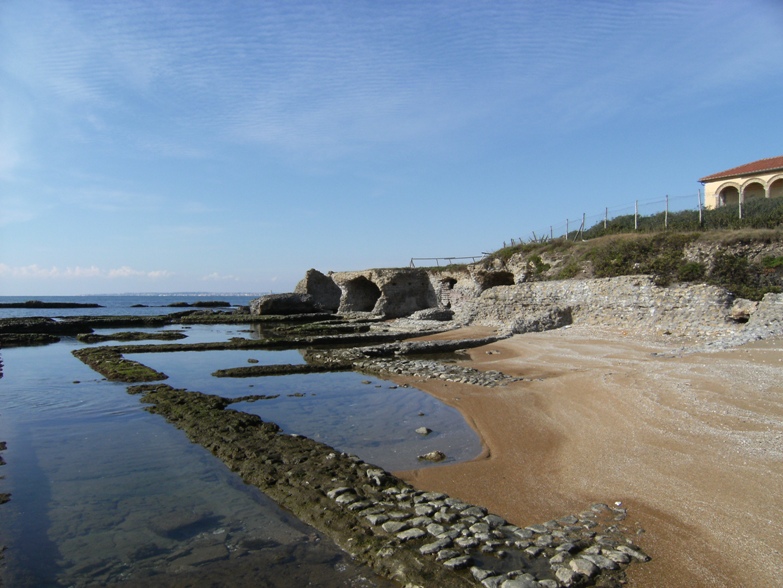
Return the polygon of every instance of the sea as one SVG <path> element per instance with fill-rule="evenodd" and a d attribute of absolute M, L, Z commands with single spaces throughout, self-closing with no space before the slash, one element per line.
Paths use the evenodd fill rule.
<path fill-rule="evenodd" d="M 10 494 L 10 500 L 0 506 L 1 585 L 13 587 L 162 586 L 327 586 L 384 587 L 393 585 L 352 560 L 327 537 L 292 516 L 257 489 L 247 485 L 216 458 L 157 415 L 145 411 L 137 396 L 127 394 L 127 384 L 108 382 L 70 353 L 85 345 L 66 336 L 56 345 L 0 349 L 0 441 L 6 444 L 0 469 L 0 494 Z M 279 424 L 284 432 L 308 436 L 391 471 L 423 467 L 417 456 L 437 449 L 447 454 L 447 463 L 471 459 L 481 452 L 480 440 L 458 412 L 416 388 L 401 388 L 381 378 L 351 372 L 248 378 L 213 378 L 216 369 L 255 364 L 303 363 L 300 350 L 266 351 L 253 350 L 133 354 L 130 358 L 168 374 L 167 385 L 230 397 L 263 394 L 278 398 L 231 406 Z M 218 300 L 235 307 L 248 305 L 254 295 L 159 294 L 63 297 L 0 297 L 0 303 L 26 301 L 96 303 L 100 308 L 54 309 L 0 309 L 0 318 L 39 316 L 156 315 L 184 310 L 170 304 Z M 226 341 L 234 337 L 257 338 L 262 335 L 250 325 L 165 326 L 188 336 L 180 342 Z M 423 425 L 434 431 L 425 437 L 414 432 Z M 101 335 L 124 329 L 98 329 Z"/>

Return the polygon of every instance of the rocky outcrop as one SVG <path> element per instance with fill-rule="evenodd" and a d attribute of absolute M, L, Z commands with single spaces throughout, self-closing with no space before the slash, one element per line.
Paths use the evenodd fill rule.
<path fill-rule="evenodd" d="M 320 308 L 310 294 L 288 293 L 283 294 L 272 294 L 255 299 L 250 302 L 250 313 L 254 315 L 282 315 L 303 314 L 320 312 Z"/>
<path fill-rule="evenodd" d="M 571 307 L 553 306 L 536 311 L 532 312 L 514 319 L 509 329 L 512 334 L 521 334 L 529 332 L 536 332 L 550 330 L 560 328 L 572 324 L 573 320 Z"/>
<path fill-rule="evenodd" d="M 306 272 L 305 277 L 299 282 L 295 288 L 294 293 L 299 294 L 305 294 L 311 296 L 314 302 L 324 310 L 334 312 L 338 310 L 342 293 L 340 289 L 331 277 L 324 274 L 315 269 L 311 269 Z"/>
<path fill-rule="evenodd" d="M 451 309 L 445 308 L 427 308 L 429 309 L 420 310 L 413 313 L 410 318 L 415 320 L 451 321 L 454 317 L 454 313 Z"/>
<path fill-rule="evenodd" d="M 507 335 L 560 328 L 572 324 L 584 324 L 687 337 L 723 337 L 756 328 L 762 314 L 776 316 L 781 307 L 770 294 L 763 304 L 737 298 L 723 287 L 688 282 L 663 286 L 657 285 L 654 275 L 639 275 L 604 278 L 530 281 L 528 273 L 515 274 L 514 265 L 495 260 L 486 260 L 470 266 L 429 270 L 411 268 L 370 270 L 331 273 L 327 276 L 311 269 L 297 287 L 298 294 L 341 314 L 366 313 L 385 318 L 409 317 L 416 320 L 452 321 L 455 325 L 490 326 Z"/>
<path fill-rule="evenodd" d="M 523 283 L 512 286 L 499 286 L 483 292 L 457 309 L 456 318 L 460 323 L 492 326 L 504 331 L 521 332 L 563 326 L 571 322 L 605 327 L 628 328 L 693 336 L 698 335 L 714 335 L 737 326 L 737 322 L 731 320 L 729 312 L 735 297 L 722 288 L 700 284 L 688 284 L 658 287 L 651 276 L 627 276 L 614 278 Z"/>
<path fill-rule="evenodd" d="M 352 272 L 339 272 L 332 274 L 332 278 L 342 292 L 338 312 L 342 313 L 361 312 L 368 312 L 388 318 L 395 318 L 407 316 L 417 311 L 438 306 L 438 301 L 427 271 L 411 268 L 400 269 L 375 269 Z"/>
<path fill-rule="evenodd" d="M 752 308 L 751 312 L 740 314 L 740 327 L 727 332 L 719 340 L 710 342 L 705 346 L 704 350 L 716 350 L 730 348 L 754 341 L 777 336 L 783 336 L 783 294 L 767 293 L 760 302 L 756 303 L 736 305 L 745 309 Z M 738 311 L 733 306 L 731 318 L 736 318 Z"/>

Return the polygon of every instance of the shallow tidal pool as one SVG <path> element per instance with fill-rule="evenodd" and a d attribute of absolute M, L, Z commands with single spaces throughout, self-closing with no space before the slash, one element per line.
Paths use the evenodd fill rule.
<path fill-rule="evenodd" d="M 354 565 L 334 544 L 275 505 L 260 491 L 243 483 L 218 460 L 157 415 L 146 412 L 136 396 L 126 394 L 127 385 L 108 382 L 70 354 L 83 345 L 69 338 L 53 346 L 2 350 L 3 377 L 0 381 L 0 439 L 8 444 L 0 474 L 0 492 L 11 492 L 11 501 L 0 507 L 0 544 L 7 546 L 1 579 L 9 586 L 185 585 L 194 580 L 232 586 L 256 585 L 389 586 L 368 570 Z M 234 398 L 251 394 L 277 395 L 275 399 L 236 403 L 230 408 L 254 413 L 281 426 L 285 432 L 306 435 L 389 470 L 419 467 L 416 456 L 436 449 L 445 452 L 450 461 L 470 459 L 480 452 L 479 440 L 458 412 L 416 389 L 395 387 L 391 382 L 350 372 L 253 378 L 213 378 L 216 369 L 248 365 L 248 359 L 262 363 L 303 363 L 298 351 L 219 351 L 133 354 L 128 357 L 168 374 L 167 385 Z M 237 335 L 237 329 L 194 329 L 195 339 L 219 340 Z M 425 437 L 414 432 L 423 425 L 434 431 Z"/>

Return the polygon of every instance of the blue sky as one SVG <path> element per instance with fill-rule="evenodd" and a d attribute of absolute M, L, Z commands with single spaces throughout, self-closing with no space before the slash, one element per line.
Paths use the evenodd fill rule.
<path fill-rule="evenodd" d="M 544 233 L 571 220 L 673 196 L 675 205 L 694 206 L 699 177 L 761 158 L 783 155 L 783 6 L 779 0 L 527 1 L 320 1 L 2 0 L 0 7 L 0 295 L 63 295 L 93 293 L 192 291 L 289 292 L 309 267 L 332 271 L 408 265 L 410 258 L 474 255 L 500 248 L 505 240 Z"/>

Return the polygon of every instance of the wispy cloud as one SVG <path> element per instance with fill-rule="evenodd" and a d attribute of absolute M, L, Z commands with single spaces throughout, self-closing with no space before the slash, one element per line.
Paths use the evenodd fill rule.
<path fill-rule="evenodd" d="M 6 133 L 5 138 L 0 137 L 0 179 L 8 178 L 13 170 L 18 166 L 21 161 L 21 156 L 17 148 L 9 139 L 10 135 Z"/>
<path fill-rule="evenodd" d="M 214 272 L 209 274 L 202 277 L 201 279 L 204 281 L 239 281 L 239 277 L 229 274 L 225 275 Z"/>
<path fill-rule="evenodd" d="M 37 201 L 13 196 L 0 197 L 0 227 L 20 223 L 26 223 L 32 221 L 50 207 Z"/>
<path fill-rule="evenodd" d="M 516 113 L 530 110 L 529 124 L 535 124 L 543 113 L 570 123 L 590 124 L 646 105 L 662 108 L 685 95 L 740 88 L 760 76 L 783 75 L 782 45 L 776 3 L 760 0 L 741 5 L 690 0 L 636 2 L 593 0 L 577 3 L 510 3 L 501 5 L 451 1 L 399 4 L 260 3 L 234 6 L 232 12 L 210 2 L 129 3 L 117 0 L 98 3 L 69 3 L 50 0 L 37 13 L 35 24 L 7 19 L 2 67 L 25 87 L 51 97 L 47 107 L 68 115 L 79 114 L 86 132 L 111 132 L 123 118 L 138 116 L 132 146 L 174 157 L 202 157 L 212 141 L 246 142 L 334 157 L 373 145 L 435 139 L 454 129 L 512 109 Z M 13 1 L 10 16 L 23 11 Z"/>
<path fill-rule="evenodd" d="M 69 205 L 89 210 L 117 213 L 122 212 L 128 212 L 149 211 L 159 209 L 162 201 L 156 195 L 121 190 L 104 187 L 91 187 L 65 191 L 59 198 Z"/>
<path fill-rule="evenodd" d="M 36 264 L 24 266 L 10 266 L 6 264 L 0 264 L 0 276 L 16 278 L 65 279 L 106 278 L 116 279 L 138 277 L 157 279 L 173 276 L 172 272 L 165 270 L 142 271 L 126 266 L 109 269 L 102 269 L 94 265 L 86 266 L 60 267 L 56 266 L 42 267 Z"/>

